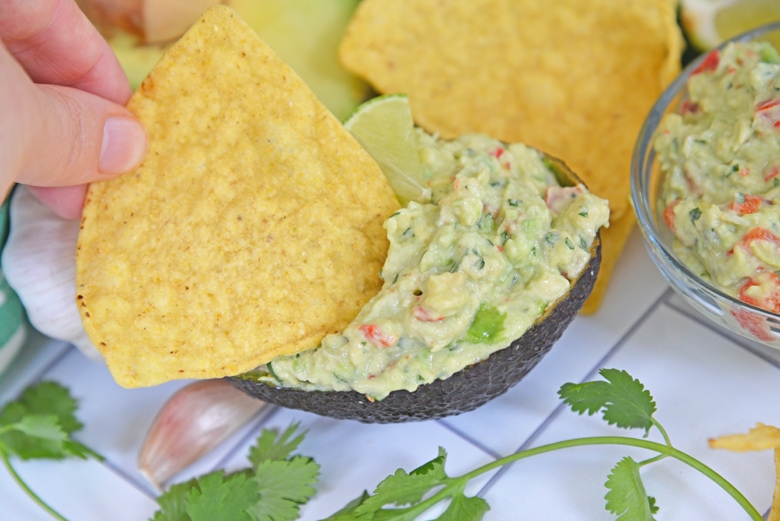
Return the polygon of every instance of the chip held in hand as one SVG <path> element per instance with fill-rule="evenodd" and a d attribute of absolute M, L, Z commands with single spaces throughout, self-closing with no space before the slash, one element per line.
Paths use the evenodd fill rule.
<path fill-rule="evenodd" d="M 103 355 L 115 380 L 124 387 L 150 386 L 174 379 L 220 377 L 245 372 L 278 356 L 316 347 L 323 336 L 344 328 L 381 286 L 379 275 L 388 247 L 382 223 L 399 205 L 379 167 L 291 69 L 227 6 L 212 7 L 164 56 L 127 105 L 147 127 L 150 139 L 149 155 L 135 172 L 90 186 L 82 218 L 77 257 L 77 299 L 85 330 Z"/>

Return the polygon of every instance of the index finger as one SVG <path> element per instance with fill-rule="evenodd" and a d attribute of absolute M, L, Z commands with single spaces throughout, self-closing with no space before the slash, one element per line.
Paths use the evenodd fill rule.
<path fill-rule="evenodd" d="M 120 104 L 125 104 L 132 93 L 128 80 L 110 47 L 94 26 L 89 21 L 73 0 L 2 0 L 0 4 L 0 38 L 14 57 L 22 66 L 34 82 L 72 87 L 91 93 Z"/>

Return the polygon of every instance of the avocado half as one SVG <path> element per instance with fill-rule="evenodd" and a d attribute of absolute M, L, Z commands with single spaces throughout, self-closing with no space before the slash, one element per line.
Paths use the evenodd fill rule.
<path fill-rule="evenodd" d="M 524 334 L 505 348 L 498 350 L 485 359 L 469 366 L 448 378 L 423 385 L 413 392 L 402 390 L 394 391 L 381 401 L 371 401 L 364 395 L 355 391 L 308 391 L 278 387 L 239 376 L 226 378 L 237 388 L 254 397 L 270 403 L 339 419 L 349 419 L 367 423 L 396 423 L 441 418 L 473 410 L 507 391 L 521 380 L 542 358 L 552 347 L 577 315 L 594 286 L 601 262 L 601 247 L 600 236 L 598 233 L 591 247 L 590 261 L 578 278 L 573 281 L 569 292 L 549 307 Z M 556 174 L 561 184 L 571 186 L 582 182 L 562 161 L 546 156 L 549 166 Z"/>

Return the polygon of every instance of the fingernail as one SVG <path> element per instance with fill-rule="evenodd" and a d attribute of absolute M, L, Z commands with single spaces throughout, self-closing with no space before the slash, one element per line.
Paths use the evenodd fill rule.
<path fill-rule="evenodd" d="M 146 131 L 140 123 L 128 117 L 109 117 L 104 124 L 103 135 L 99 164 L 99 171 L 110 174 L 118 174 L 128 172 L 140 164 L 146 152 L 147 142 Z"/>

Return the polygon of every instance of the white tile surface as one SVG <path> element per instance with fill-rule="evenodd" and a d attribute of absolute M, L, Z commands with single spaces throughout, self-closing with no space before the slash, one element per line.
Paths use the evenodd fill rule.
<path fill-rule="evenodd" d="M 313 456 L 323 467 L 317 493 L 303 511 L 303 521 L 322 519 L 400 467 L 410 470 L 434 457 L 440 444 L 449 452 L 448 473 L 458 475 L 518 449 L 585 435 L 642 435 L 609 427 L 599 419 L 579 416 L 560 406 L 556 392 L 562 383 L 594 378 L 600 366 L 625 369 L 645 383 L 657 401 L 658 415 L 676 446 L 702 460 L 737 485 L 760 510 L 766 510 L 771 499 L 774 472 L 770 452 L 736 454 L 708 449 L 707 437 L 745 431 L 759 421 L 780 425 L 776 396 L 780 396 L 780 356 L 727 334 L 690 314 L 687 306 L 670 292 L 647 257 L 638 234 L 633 235 L 618 268 L 603 308 L 594 316 L 579 317 L 547 357 L 514 389 L 476 411 L 443 420 L 394 425 L 368 425 L 271 407 L 214 452 L 176 478 L 177 482 L 216 468 L 236 469 L 245 465 L 247 452 L 262 428 L 283 429 L 296 420 L 309 432 L 299 452 Z M 71 520 L 146 520 L 155 512 L 154 492 L 135 470 L 135 459 L 146 430 L 164 401 L 184 383 L 174 383 L 150 389 L 127 390 L 115 385 L 103 365 L 89 361 L 69 346 L 32 334 L 24 352 L 0 382 L 0 404 L 13 397 L 27 385 L 42 378 L 55 379 L 68 386 L 81 403 L 79 416 L 86 426 L 78 438 L 107 457 L 106 462 L 17 462 L 18 469 L 31 486 Z M 486 520 L 526 519 L 584 521 L 614 519 L 604 509 L 604 482 L 611 467 L 626 454 L 638 460 L 649 457 L 647 452 L 626 447 L 577 448 L 529 458 L 475 481 L 468 491 L 482 495 L 492 505 Z M 660 509 L 658 520 L 735 520 L 748 518 L 722 490 L 675 460 L 667 459 L 642 470 L 648 492 L 657 498 Z M 36 521 L 50 518 L 24 496 L 4 469 L 0 468 L 0 521 Z"/>
<path fill-rule="evenodd" d="M 768 364 L 750 352 L 666 308 L 662 308 L 637 330 L 630 342 L 607 360 L 604 366 L 625 369 L 650 389 L 658 408 L 656 417 L 664 426 L 676 447 L 703 461 L 737 486 L 760 511 L 769 507 L 773 487 L 774 471 L 770 452 L 737 454 L 709 449 L 706 442 L 709 437 L 745 431 L 759 421 L 776 425 L 780 420 L 780 411 L 768 404 L 769 397 L 780 391 L 780 375 L 777 368 Z M 653 453 L 622 447 L 576 448 L 537 457 L 516 464 L 484 495 L 493 505 L 498 520 L 518 506 L 510 490 L 523 490 L 523 508 L 529 519 L 567 519 L 588 520 L 605 519 L 603 509 L 604 483 L 612 465 L 628 454 L 638 461 L 650 457 Z M 679 462 L 668 459 L 648 467 L 643 474 L 648 493 L 656 497 L 661 508 L 657 520 L 732 520 L 746 518 L 744 512 L 719 488 Z M 563 409 L 534 441 L 535 446 L 581 436 L 628 435 L 633 433 L 610 427 L 600 419 L 580 416 Z M 550 501 L 554 497 L 569 498 L 565 501 Z M 660 442 L 657 432 L 649 437 Z"/>

